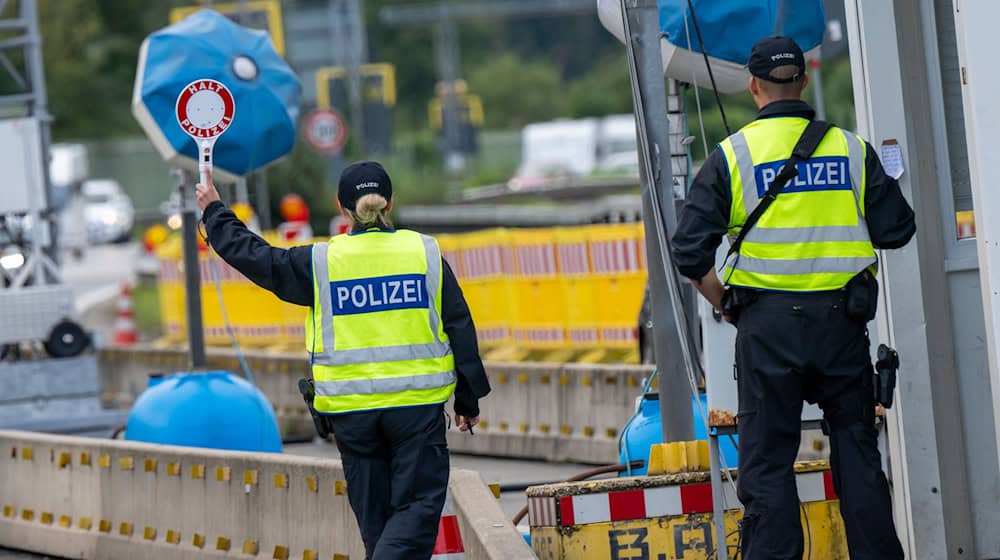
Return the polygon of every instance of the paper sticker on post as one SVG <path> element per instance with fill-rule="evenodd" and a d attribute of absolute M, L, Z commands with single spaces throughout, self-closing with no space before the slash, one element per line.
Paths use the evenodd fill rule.
<path fill-rule="evenodd" d="M 886 139 L 881 145 L 880 150 L 881 160 L 885 173 L 889 176 L 898 180 L 904 172 L 902 150 L 896 139 Z"/>

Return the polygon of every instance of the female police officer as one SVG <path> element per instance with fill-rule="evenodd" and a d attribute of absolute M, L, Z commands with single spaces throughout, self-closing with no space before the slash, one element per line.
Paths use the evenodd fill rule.
<path fill-rule="evenodd" d="M 463 432 L 478 423 L 478 400 L 491 390 L 480 358 L 471 315 L 457 282 L 433 238 L 410 231 L 394 229 L 387 215 L 392 207 L 392 182 L 383 167 L 375 162 L 359 162 L 346 167 L 339 180 L 338 207 L 352 225 L 352 232 L 321 243 L 288 249 L 274 248 L 252 233 L 221 202 L 213 184 L 197 186 L 197 196 L 212 248 L 227 262 L 251 280 L 287 302 L 311 307 L 305 330 L 315 386 L 314 407 L 331 421 L 347 480 L 348 494 L 370 559 L 428 559 L 431 555 L 446 494 L 449 466 L 443 406 L 454 391 L 456 420 Z"/>

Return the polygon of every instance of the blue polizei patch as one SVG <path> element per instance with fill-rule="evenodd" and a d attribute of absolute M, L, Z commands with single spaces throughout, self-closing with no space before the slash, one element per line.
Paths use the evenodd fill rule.
<path fill-rule="evenodd" d="M 812 158 L 797 165 L 798 176 L 792 179 L 781 192 L 786 193 L 840 190 L 851 190 L 852 186 L 849 171 L 849 158 L 842 156 L 826 156 Z M 755 166 L 755 174 L 758 196 L 763 197 L 787 160 L 781 160 Z"/>
<path fill-rule="evenodd" d="M 333 310 L 333 315 L 347 315 L 405 309 L 429 308 L 425 274 L 407 274 L 330 282 L 330 286 Z"/>

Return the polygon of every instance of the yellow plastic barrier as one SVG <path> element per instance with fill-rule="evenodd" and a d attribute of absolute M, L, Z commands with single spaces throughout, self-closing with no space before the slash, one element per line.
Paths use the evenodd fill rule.
<path fill-rule="evenodd" d="M 458 277 L 474 318 L 483 354 L 494 360 L 615 361 L 636 362 L 638 358 L 637 320 L 646 280 L 642 224 L 612 224 L 559 228 L 514 230 L 494 229 L 464 234 L 438 236 L 443 255 Z M 229 321 L 241 346 L 301 349 L 307 309 L 285 303 L 249 281 L 208 250 L 199 255 L 206 343 L 213 345 L 229 345 L 214 278 L 218 275 Z M 161 313 L 166 343 L 182 342 L 187 334 L 180 240 L 175 236 L 159 248 Z M 277 246 L 290 246 L 272 235 L 264 237 Z"/>

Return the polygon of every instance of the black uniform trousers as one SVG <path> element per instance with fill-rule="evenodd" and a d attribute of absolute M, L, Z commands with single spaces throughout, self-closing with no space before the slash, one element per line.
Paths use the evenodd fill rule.
<path fill-rule="evenodd" d="M 793 465 L 800 445 L 802 400 L 820 404 L 830 436 L 833 483 L 839 498 L 851 560 L 903 560 L 903 553 L 894 528 L 888 483 L 882 470 L 874 421 L 875 405 L 867 326 L 845 316 L 843 292 L 798 294 L 762 292 L 739 316 L 736 349 L 740 409 L 738 416 L 739 450 L 738 496 L 745 508 L 742 536 L 742 559 L 747 560 L 802 560 L 804 543 Z M 827 551 L 812 550 L 812 558 L 822 558 Z"/>
<path fill-rule="evenodd" d="M 433 405 L 344 414 L 331 416 L 335 439 L 340 452 L 346 479 L 348 496 L 362 535 L 368 560 L 426 560 L 431 557 L 437 536 L 440 516 L 445 503 L 449 474 L 449 457 L 446 440 L 446 429 L 443 405 Z"/>

